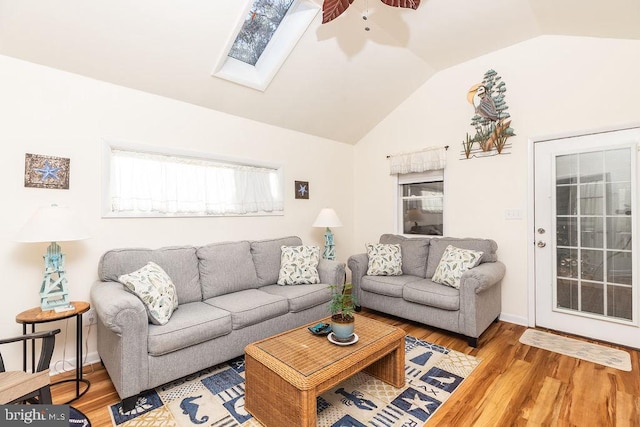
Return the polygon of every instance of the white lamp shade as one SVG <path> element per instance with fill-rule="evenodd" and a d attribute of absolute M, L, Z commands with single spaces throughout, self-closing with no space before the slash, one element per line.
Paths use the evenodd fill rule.
<path fill-rule="evenodd" d="M 81 240 L 88 238 L 89 236 L 82 225 L 79 219 L 71 209 L 53 204 L 53 205 L 39 208 L 29 219 L 18 233 L 16 240 L 20 242 L 55 242 Z"/>
<path fill-rule="evenodd" d="M 342 223 L 333 209 L 329 208 L 323 208 L 318 215 L 315 221 L 312 226 L 315 227 L 342 227 Z"/>

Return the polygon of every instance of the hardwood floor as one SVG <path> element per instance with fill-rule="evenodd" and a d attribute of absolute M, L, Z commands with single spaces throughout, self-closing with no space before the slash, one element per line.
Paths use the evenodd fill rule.
<path fill-rule="evenodd" d="M 428 426 L 640 426 L 640 352 L 627 349 L 631 354 L 632 372 L 626 372 L 520 344 L 518 339 L 526 327 L 503 322 L 494 323 L 483 335 L 477 349 L 470 348 L 463 337 L 371 311 L 363 310 L 362 314 L 402 328 L 409 335 L 481 358 L 481 364 L 429 421 Z M 72 405 L 87 415 L 94 427 L 111 426 L 111 421 L 106 407 L 120 400 L 105 370 L 97 364 L 85 369 L 85 377 L 91 381 L 90 391 Z M 52 392 L 54 403 L 64 402 L 75 394 L 74 384 L 55 385 Z M 72 374 L 64 374 L 51 380 L 55 381 Z"/>

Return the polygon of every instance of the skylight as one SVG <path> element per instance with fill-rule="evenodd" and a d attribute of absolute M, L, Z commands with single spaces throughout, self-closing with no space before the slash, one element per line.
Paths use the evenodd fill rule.
<path fill-rule="evenodd" d="M 237 24 L 236 29 L 225 50 L 221 54 L 212 75 L 259 90 L 264 91 L 271 81 L 319 11 L 321 6 L 310 0 L 246 0 L 246 8 Z"/>
<path fill-rule="evenodd" d="M 234 42 L 228 55 L 231 57 L 254 66 L 264 51 L 292 4 L 294 0 L 255 0 L 249 12 L 246 17 L 243 25 Z"/>

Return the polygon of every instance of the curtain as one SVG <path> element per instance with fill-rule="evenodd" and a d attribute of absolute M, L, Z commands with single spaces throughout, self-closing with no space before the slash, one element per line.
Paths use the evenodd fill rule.
<path fill-rule="evenodd" d="M 283 198 L 278 171 L 273 169 L 176 156 L 128 151 L 113 149 L 111 159 L 111 208 L 113 212 L 153 213 L 185 215 L 191 214 L 204 215 L 223 215 L 283 211 Z"/>
<path fill-rule="evenodd" d="M 446 148 L 442 147 L 430 148 L 415 152 L 398 154 L 389 156 L 390 162 L 390 175 L 399 174 L 416 173 L 434 170 L 444 169 L 446 162 Z"/>

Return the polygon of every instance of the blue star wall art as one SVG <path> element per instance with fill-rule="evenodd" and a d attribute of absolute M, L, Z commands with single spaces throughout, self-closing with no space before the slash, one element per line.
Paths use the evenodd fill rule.
<path fill-rule="evenodd" d="M 309 199 L 309 183 L 305 181 L 295 181 L 295 198 L 298 199 Z"/>
<path fill-rule="evenodd" d="M 25 153 L 25 164 L 24 187 L 60 189 L 69 189 L 70 159 L 66 158 Z"/>

